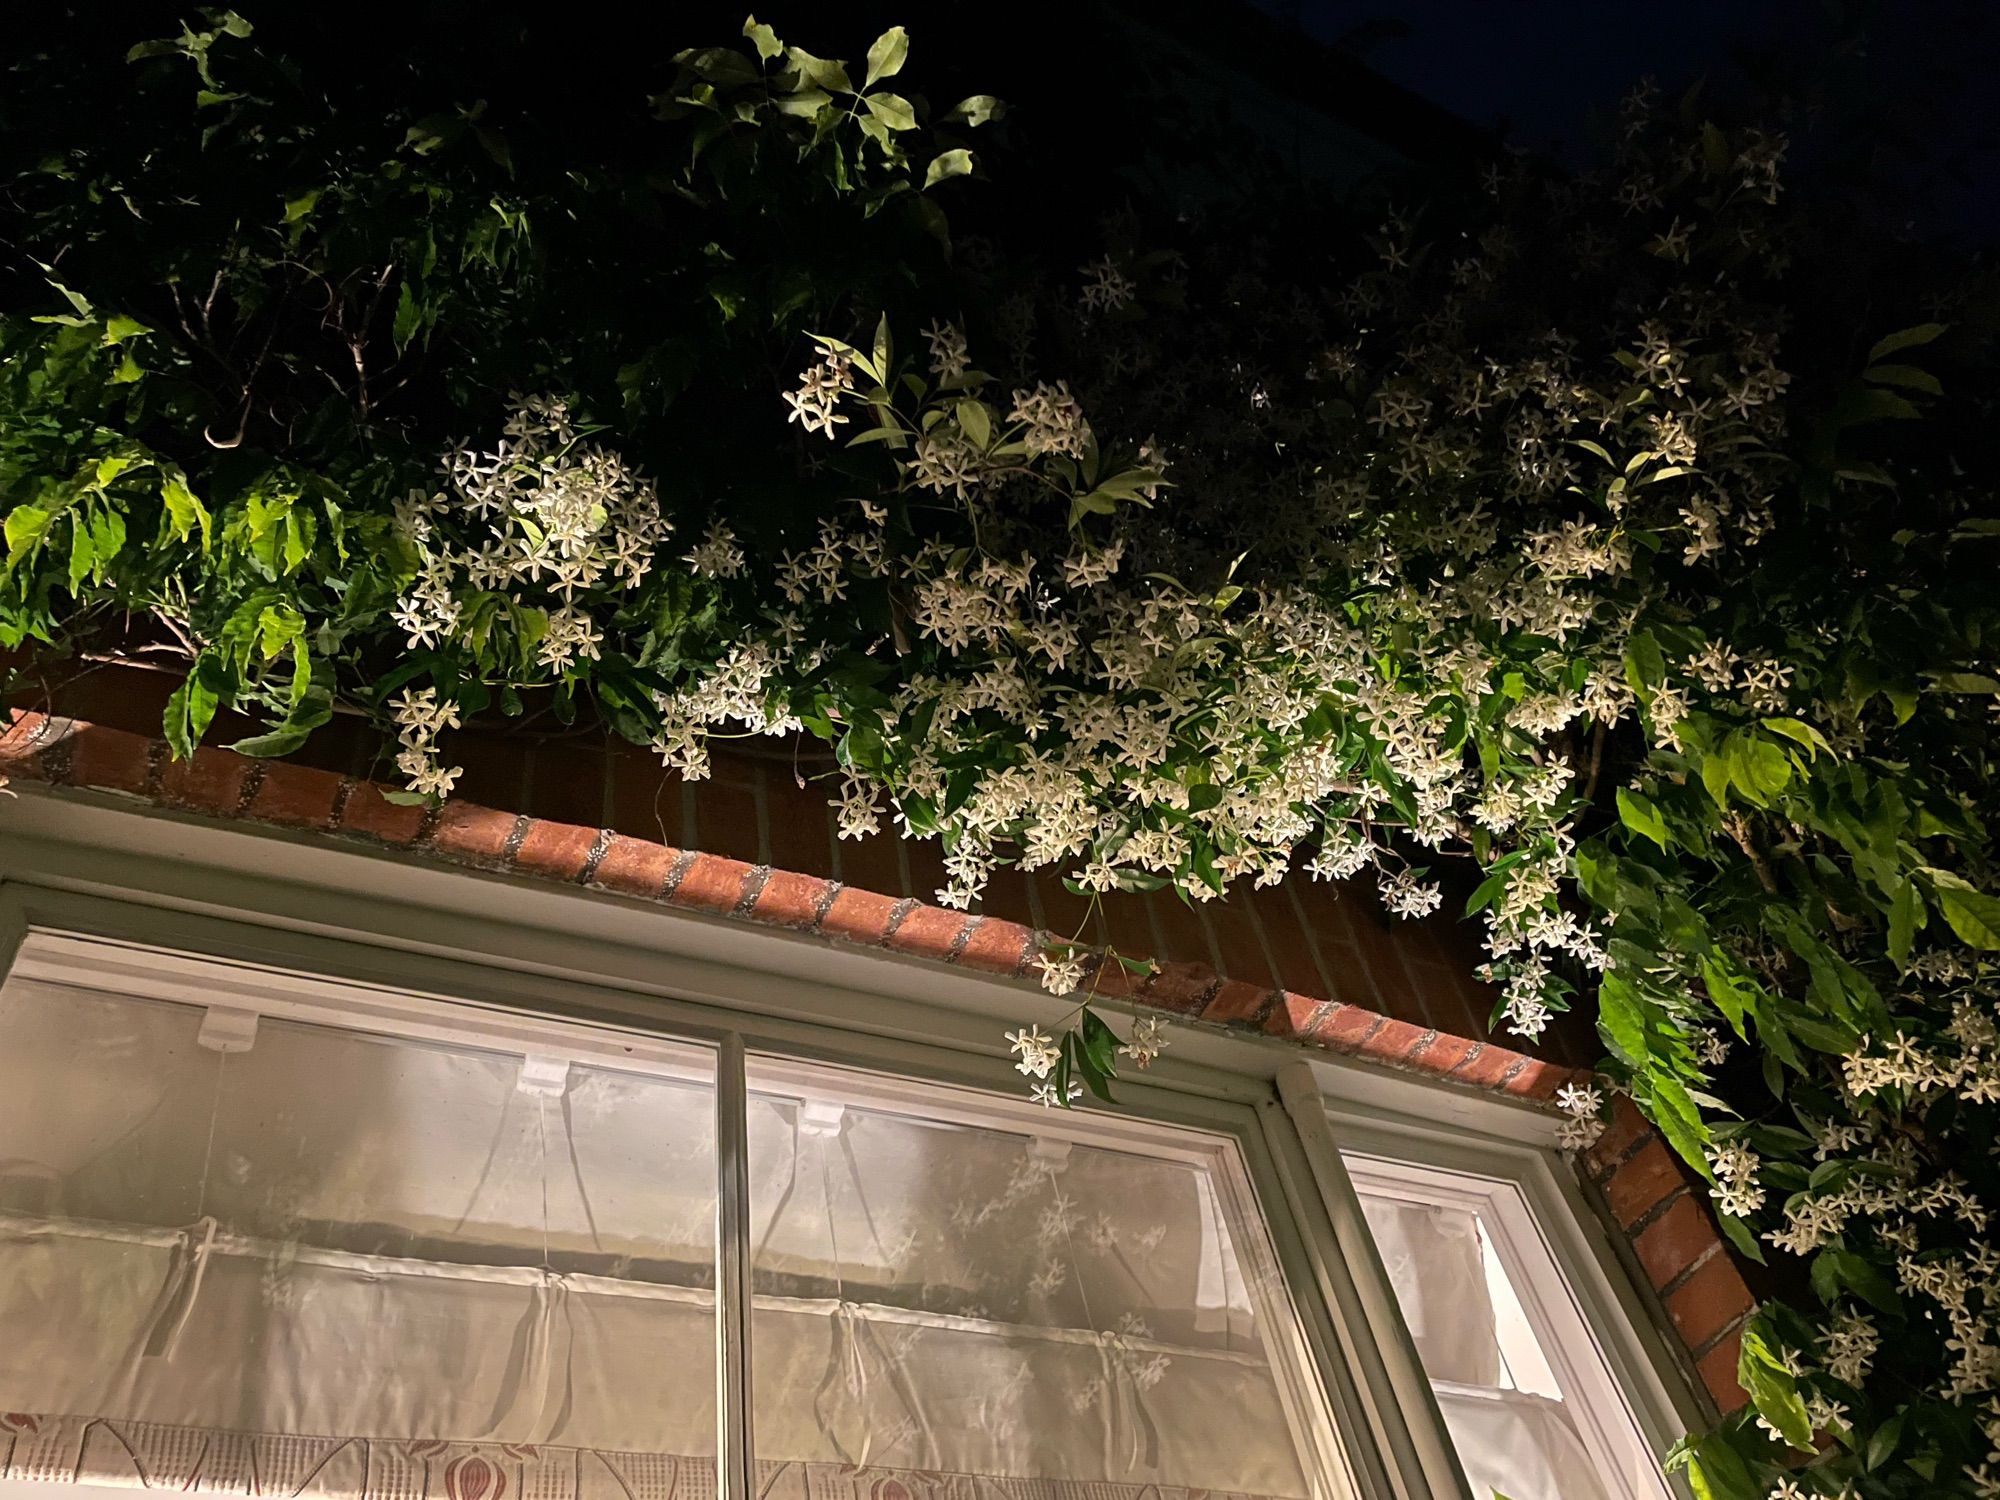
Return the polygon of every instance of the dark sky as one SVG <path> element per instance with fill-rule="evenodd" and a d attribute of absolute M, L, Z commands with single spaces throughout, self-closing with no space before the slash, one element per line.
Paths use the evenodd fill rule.
<path fill-rule="evenodd" d="M 1576 150 L 1592 114 L 1613 110 L 1629 79 L 1648 72 L 1670 85 L 1682 84 L 1726 61 L 1733 45 L 1767 38 L 1779 4 L 1768 0 L 1668 0 L 1642 4 L 1621 0 L 1259 0 L 1265 9 L 1296 19 L 1317 40 L 1344 43 L 1379 72 L 1482 126 L 1511 125 L 1513 139 L 1540 147 L 1557 139 Z"/>
<path fill-rule="evenodd" d="M 1651 74 L 1673 94 L 1702 79 L 1714 98 L 1769 100 L 1774 89 L 1792 100 L 1795 153 L 1821 152 L 1840 174 L 1863 170 L 1908 186 L 1912 227 L 1946 227 L 1991 240 L 2000 224 L 2000 0 L 1253 0 L 1263 10 L 1295 22 L 1315 39 L 1349 50 L 1387 78 L 1477 124 L 1504 131 L 1511 143 L 1549 149 L 1580 166 L 1597 162 L 1618 102 L 1634 79 Z"/>

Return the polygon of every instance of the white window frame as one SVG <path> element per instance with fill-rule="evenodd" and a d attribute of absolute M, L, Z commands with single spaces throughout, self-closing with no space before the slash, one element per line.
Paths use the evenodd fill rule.
<path fill-rule="evenodd" d="M 1575 1170 L 1555 1145 L 1555 1120 L 1544 1115 L 1539 1129 L 1510 1129 L 1481 1109 L 1425 1110 L 1423 1097 L 1404 1091 L 1345 1086 L 1337 1062 L 1302 1058 L 1279 1076 L 1280 1087 L 1300 1124 L 1316 1168 L 1329 1152 L 1339 1157 L 1341 1182 L 1321 1181 L 1335 1219 L 1362 1217 L 1358 1196 L 1347 1202 L 1358 1178 L 1370 1191 L 1425 1202 L 1443 1202 L 1479 1214 L 1578 1423 L 1612 1490 L 1637 1500 L 1616 1478 L 1636 1436 L 1655 1460 L 1685 1434 L 1708 1421 L 1655 1303 L 1647 1301 L 1603 1214 L 1587 1199 Z M 1402 1327 L 1380 1259 L 1364 1282 L 1388 1300 L 1370 1313 Z M 1671 1476 L 1664 1487 L 1674 1495 L 1689 1495 L 1685 1476 Z"/>
<path fill-rule="evenodd" d="M 563 886 L 409 860 L 382 850 L 29 788 L 0 806 L 0 976 L 22 959 L 31 971 L 121 961 L 148 975 L 156 997 L 227 1005 L 228 977 L 214 962 L 245 966 L 260 1009 L 368 1018 L 407 1034 L 459 1025 L 435 1003 L 479 1010 L 479 1033 L 528 1053 L 548 1050 L 554 1021 L 564 1055 L 634 1066 L 650 1033 L 716 1044 L 724 1071 L 749 1051 L 1019 1096 L 1001 1027 L 1060 1021 L 1070 1006 L 1017 983 Z M 1066 1117 L 1012 1100 L 1040 1133 L 1194 1130 L 1232 1139 L 1289 1292 L 1309 1363 L 1343 1451 L 1325 1477 L 1361 1500 L 1467 1497 L 1467 1487 L 1339 1155 L 1397 1141 L 1448 1168 L 1470 1151 L 1482 1165 L 1462 1168 L 1520 1182 L 1541 1223 L 1560 1237 L 1564 1272 L 1581 1271 L 1593 1329 L 1610 1330 L 1615 1370 L 1651 1436 L 1681 1433 L 1697 1410 L 1625 1282 L 1587 1241 L 1595 1217 L 1552 1167 L 1552 1126 L 1539 1109 L 1338 1060 L 1305 1061 L 1289 1043 L 1190 1026 L 1145 1079 L 1120 1082 L 1121 1114 L 1088 1110 Z M 723 1500 L 754 1498 L 747 1436 L 719 1469 Z M 724 1328 L 719 1377 L 739 1413 L 746 1411 L 747 1369 Z M 743 1255 L 747 1212 L 738 1192 L 723 1194 L 718 1224 Z"/>

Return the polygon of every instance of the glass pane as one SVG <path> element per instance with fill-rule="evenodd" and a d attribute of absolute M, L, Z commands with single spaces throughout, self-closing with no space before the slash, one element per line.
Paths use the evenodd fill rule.
<path fill-rule="evenodd" d="M 1595 1348 L 1579 1319 L 1561 1332 L 1571 1346 L 1560 1351 L 1550 1345 L 1558 1330 L 1537 1324 L 1524 1293 L 1505 1267 L 1478 1188 L 1512 1193 L 1511 1187 L 1468 1179 L 1475 1189 L 1452 1191 L 1445 1174 L 1416 1173 L 1398 1164 L 1355 1158 L 1348 1163 L 1381 1259 L 1476 1498 L 1501 1495 L 1511 1500 L 1607 1500 L 1614 1495 L 1664 1495 L 1658 1469 L 1623 1409 L 1600 1410 L 1606 1382 Z M 1556 1368 L 1596 1370 L 1592 1391 L 1566 1390 Z M 1540 1260 L 1533 1273 L 1560 1290 L 1561 1272 L 1536 1240 Z"/>
<path fill-rule="evenodd" d="M 119 1440 L 81 1442 L 69 1478 L 123 1482 L 131 1471 L 175 1474 L 177 1487 L 231 1489 L 256 1471 L 314 1495 L 501 1500 L 500 1489 L 569 1498 L 587 1468 L 609 1492 L 648 1493 L 663 1464 L 709 1473 L 714 1455 L 714 1067 L 707 1051 L 648 1046 L 643 1070 L 525 1060 L 478 1045 L 414 1041 L 265 1017 L 248 1051 L 222 1053 L 199 1045 L 203 1010 L 16 981 L 0 1002 L 0 1410 L 40 1419 L 42 1437 L 100 1417 Z"/>
<path fill-rule="evenodd" d="M 978 1096 L 937 1089 L 935 1107 L 890 1102 L 862 1076 L 790 1065 L 753 1069 L 749 1116 L 754 1309 L 752 1378 L 758 1459 L 787 1468 L 794 1495 L 876 1496 L 934 1491 L 943 1482 L 1057 1480 L 1111 1486 L 1102 1496 L 1138 1495 L 1141 1487 L 1300 1498 L 1322 1492 L 1298 1429 L 1306 1423 L 1291 1343 L 1272 1336 L 1272 1318 L 1291 1316 L 1254 1239 L 1263 1227 L 1242 1222 L 1216 1152 L 1116 1150 L 984 1123 Z"/>

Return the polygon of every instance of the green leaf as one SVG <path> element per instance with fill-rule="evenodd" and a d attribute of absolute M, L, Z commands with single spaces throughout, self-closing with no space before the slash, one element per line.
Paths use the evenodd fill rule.
<path fill-rule="evenodd" d="M 225 747 L 238 754 L 259 758 L 274 758 L 291 754 L 303 747 L 310 737 L 310 730 L 291 727 L 284 727 L 261 734 L 245 737 Z"/>
<path fill-rule="evenodd" d="M 163 716 L 164 736 L 175 758 L 188 759 L 206 731 L 220 705 L 221 697 L 218 687 L 217 664 L 213 658 L 205 655 L 198 658 L 179 688 L 169 697 Z"/>
<path fill-rule="evenodd" d="M 1657 641 L 1650 632 L 1640 631 L 1634 633 L 1628 642 L 1625 654 L 1626 676 L 1635 690 L 1657 686 L 1665 680 L 1665 667 L 1663 655 Z"/>
<path fill-rule="evenodd" d="M 967 97 L 954 106 L 943 118 L 944 123 L 962 123 L 974 127 L 1002 117 L 1005 112 L 1004 103 L 993 96 L 981 94 Z"/>
<path fill-rule="evenodd" d="M 991 443 L 991 415 L 987 407 L 976 398 L 964 397 L 957 402 L 954 410 L 960 429 L 975 448 L 984 451 Z"/>
<path fill-rule="evenodd" d="M 393 327 L 393 337 L 399 353 L 407 348 L 424 323 L 424 309 L 416 298 L 409 282 L 405 280 L 401 286 Z"/>
<path fill-rule="evenodd" d="M 1878 341 L 1872 348 L 1868 357 L 1868 363 L 1872 366 L 1889 355 L 1906 348 L 1921 346 L 1932 342 L 1947 330 L 1948 325 L 1937 323 L 1925 323 L 1891 334 Z"/>
<path fill-rule="evenodd" d="M 785 48 L 769 25 L 758 22 L 753 15 L 747 18 L 741 35 L 753 42 L 761 60 L 768 61 L 780 55 Z"/>
<path fill-rule="evenodd" d="M 1080 1019 L 1086 1054 L 1095 1068 L 1108 1077 L 1116 1077 L 1115 1061 L 1119 1040 L 1110 1027 L 1092 1010 L 1086 1007 L 1081 1013 Z"/>
<path fill-rule="evenodd" d="M 1768 1340 L 1766 1320 L 1761 1314 L 1745 1326 L 1739 1361 L 1739 1381 L 1750 1394 L 1757 1411 L 1791 1447 L 1803 1452 L 1812 1452 L 1812 1429 L 1804 1404 L 1798 1394 L 1796 1380 L 1785 1368 L 1781 1359 Z"/>
<path fill-rule="evenodd" d="M 1717 1222 L 1737 1252 L 1757 1264 L 1766 1264 L 1766 1258 L 1754 1234 L 1745 1221 L 1733 1214 L 1717 1213 Z"/>
<path fill-rule="evenodd" d="M 1820 752 L 1833 753 L 1831 745 L 1816 728 L 1799 720 L 1788 718 L 1765 718 L 1760 721 L 1765 729 L 1793 740 L 1803 745 L 1815 756 Z"/>
<path fill-rule="evenodd" d="M 1756 1482 L 1748 1465 L 1729 1443 L 1725 1434 L 1711 1433 L 1693 1441 L 1688 1453 L 1688 1477 L 1698 1500 L 1763 1500 L 1765 1487 Z"/>
<path fill-rule="evenodd" d="M 1888 951 L 1893 961 L 1900 967 L 1906 965 L 1910 954 L 1918 917 L 1921 912 L 1921 898 L 1913 881 L 1905 877 L 1898 880 L 1894 897 L 1891 904 L 1888 940 Z"/>
<path fill-rule="evenodd" d="M 905 28 L 899 25 L 884 32 L 870 47 L 867 54 L 867 70 L 864 88 L 871 86 L 879 79 L 893 76 L 902 70 L 908 53 L 908 38 Z"/>
<path fill-rule="evenodd" d="M 955 148 L 941 154 L 932 160 L 927 168 L 924 185 L 927 189 L 946 179 L 967 174 L 973 169 L 974 159 L 970 151 L 963 148 Z"/>
<path fill-rule="evenodd" d="M 1648 1054 L 1644 1003 L 1629 981 L 1619 973 L 1606 973 L 1600 987 L 1598 1027 L 1607 1044 L 1619 1060 L 1633 1067 L 1641 1067 Z"/>
<path fill-rule="evenodd" d="M 797 47 L 787 47 L 787 55 L 802 80 L 819 89 L 838 94 L 850 94 L 855 93 L 843 64 L 836 60 L 821 59 Z"/>
<path fill-rule="evenodd" d="M 1653 1072 L 1643 1080 L 1643 1093 L 1639 1098 L 1647 1113 L 1681 1158 L 1707 1178 L 1710 1174 L 1703 1149 L 1711 1137 L 1697 1105 L 1684 1086 L 1675 1079 Z"/>
<path fill-rule="evenodd" d="M 913 106 L 902 96 L 887 91 L 867 95 L 863 101 L 872 116 L 891 131 L 906 131 L 916 128 L 917 122 Z"/>
<path fill-rule="evenodd" d="M 8 513 L 4 522 L 4 535 L 8 551 L 7 563 L 10 567 L 42 541 L 54 519 L 53 513 L 37 505 L 23 503 Z"/>
<path fill-rule="evenodd" d="M 1885 389 L 1856 385 L 1843 392 L 1836 404 L 1835 416 L 1838 426 L 1859 425 L 1879 420 L 1911 420 L 1921 417 L 1919 409 L 1905 398 Z"/>
<path fill-rule="evenodd" d="M 1664 820 L 1655 804 L 1638 792 L 1620 788 L 1615 795 L 1621 820 L 1626 827 L 1651 840 L 1665 852 L 1669 847 L 1670 839 Z"/>
<path fill-rule="evenodd" d="M 707 47 L 690 50 L 679 55 L 676 60 L 704 81 L 725 88 L 735 88 L 758 82 L 760 78 L 758 71 L 738 50 L 726 47 Z"/>
<path fill-rule="evenodd" d="M 283 222 L 287 225 L 293 225 L 305 218 L 312 212 L 321 196 L 321 190 L 316 188 L 286 201 Z"/>
<path fill-rule="evenodd" d="M 1788 786 L 1794 773 L 1791 759 L 1772 741 L 1741 731 L 1731 733 L 1723 749 L 1731 782 L 1748 800 L 1765 807 Z"/>
<path fill-rule="evenodd" d="M 80 510 L 71 510 L 68 514 L 71 525 L 71 542 L 67 571 L 68 587 L 72 598 L 79 598 L 82 584 L 90 573 L 95 559 L 86 515 Z"/>
<path fill-rule="evenodd" d="M 1933 374 L 1914 366 L 1891 364 L 1870 367 L 1864 373 L 1864 378 L 1870 381 L 1898 386 L 1919 391 L 1925 394 L 1942 396 L 1943 385 Z"/>
<path fill-rule="evenodd" d="M 179 473 L 170 473 L 163 479 L 161 492 L 167 520 L 176 541 L 184 541 L 198 525 L 201 532 L 203 551 L 210 545 L 211 519 L 208 511 L 193 494 Z"/>
<path fill-rule="evenodd" d="M 105 347 L 115 346 L 131 338 L 151 333 L 150 327 L 129 316 L 114 315 L 106 320 L 101 345 Z"/>
<path fill-rule="evenodd" d="M 1218 807 L 1223 800 L 1225 793 L 1223 787 L 1210 783 L 1203 783 L 1189 788 L 1188 807 L 1189 812 L 1202 812 Z"/>
<path fill-rule="evenodd" d="M 1987 951 L 2000 951 L 2000 900 L 1978 890 L 1960 878 L 1939 870 L 1926 870 L 1932 879 L 1937 903 L 1948 924 L 1961 940 L 1976 948 Z"/>
<path fill-rule="evenodd" d="M 1864 1452 L 1863 1467 L 1870 1472 L 1878 1470 L 1893 1456 L 1900 1442 L 1905 1423 L 1905 1412 L 1898 1411 L 1876 1428 L 1870 1436 Z"/>

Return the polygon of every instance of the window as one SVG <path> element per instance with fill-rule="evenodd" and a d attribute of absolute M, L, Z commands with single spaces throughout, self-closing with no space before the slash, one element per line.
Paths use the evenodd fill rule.
<path fill-rule="evenodd" d="M 1508 1181 L 1350 1151 L 1345 1164 L 1398 1306 L 1472 1490 L 1480 1500 L 1664 1500 L 1669 1494 L 1657 1461 L 1520 1187 Z"/>
<path fill-rule="evenodd" d="M 1538 1500 L 1534 1453 L 1578 1454 L 1557 1493 L 1662 1500 L 1654 1457 L 1699 1417 L 1536 1111 L 1240 1036 L 1191 1029 L 1153 1073 L 1121 1082 L 1121 1110 L 1043 1111 L 1022 1097 L 1000 1031 L 1059 1018 L 1062 1002 L 997 981 L 563 890 L 30 794 L 10 805 L 0 924 L 0 1500 L 94 1500 L 92 1484 L 299 1494 L 310 1500 L 1166 1500 L 1488 1499 L 1501 1442 L 1464 1419 L 1535 1409 L 1544 1439 L 1502 1494 Z M 1391 1259 L 1414 1297 L 1424 1274 L 1390 1243 L 1408 1210 L 1458 1216 L 1456 1287 L 1399 1314 Z M 1454 1344 L 1436 1306 L 1477 1309 L 1483 1353 Z"/>
<path fill-rule="evenodd" d="M 922 1495 L 1339 1498 L 1353 1485 L 1252 1185 L 1231 1136 L 1119 1117 L 1054 1114 L 1010 1097 L 754 1051 L 620 1032 L 97 943 L 35 938 L 0 1000 L 0 1413 L 0 1482 L 35 1480 L 370 1500 L 696 1500 L 727 1484 L 731 1363 L 748 1366 L 759 1500 L 901 1500 Z M 718 1326 L 747 1311 L 748 1358 L 718 1360 Z M 746 1249 L 752 1294 L 746 1310 L 726 1268 Z M 747 1222 L 731 1226 L 733 1182 L 747 1188 Z"/>
<path fill-rule="evenodd" d="M 879 1465 L 971 1482 L 975 1476 L 1064 1480 L 1110 1496 L 1198 1490 L 1237 1495 L 1302 1496 L 1322 1493 L 1313 1403 L 1283 1334 L 1291 1319 L 1245 1183 L 1221 1142 L 1127 1128 L 1119 1145 L 1098 1144 L 1081 1118 L 1040 1111 L 1023 1126 L 996 1126 L 993 1105 L 970 1093 L 893 1087 L 865 1074 L 773 1060 L 753 1063 L 749 1147 L 756 1312 L 753 1367 L 759 1458 L 824 1465 Z"/>

